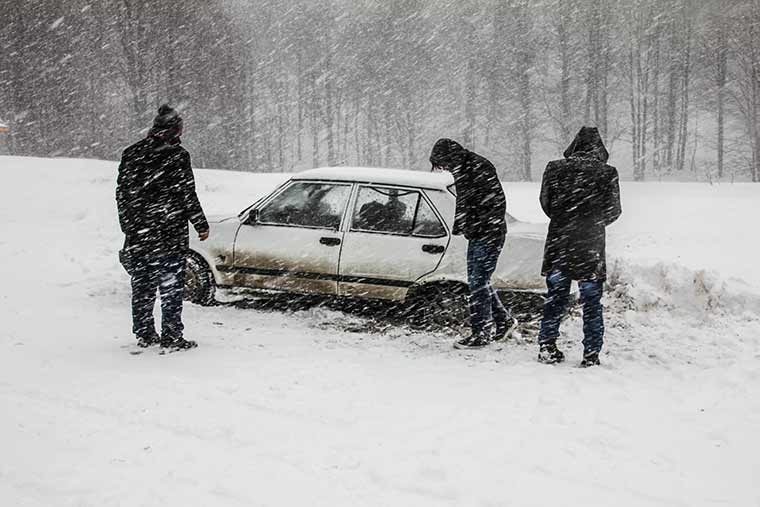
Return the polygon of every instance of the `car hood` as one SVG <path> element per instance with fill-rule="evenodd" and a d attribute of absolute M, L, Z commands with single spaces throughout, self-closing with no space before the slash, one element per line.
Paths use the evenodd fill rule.
<path fill-rule="evenodd" d="M 238 215 L 234 214 L 233 215 L 223 214 L 219 214 L 217 215 L 211 215 L 207 217 L 208 223 L 221 223 L 229 221 L 238 218 Z"/>
<path fill-rule="evenodd" d="M 545 289 L 545 282 L 541 274 L 544 245 L 547 233 L 548 225 L 546 224 L 515 221 L 509 224 L 509 228 L 504 249 L 493 277 L 495 285 L 500 287 L 507 288 L 539 290 Z"/>
<path fill-rule="evenodd" d="M 513 235 L 536 239 L 542 242 L 545 241 L 548 230 L 548 224 L 544 223 L 534 223 L 515 220 L 514 222 L 510 222 L 508 226 L 508 235 Z"/>

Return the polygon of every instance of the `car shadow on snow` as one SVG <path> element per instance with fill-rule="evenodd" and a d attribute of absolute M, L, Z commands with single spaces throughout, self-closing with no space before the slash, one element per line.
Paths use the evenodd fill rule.
<path fill-rule="evenodd" d="M 343 332 L 373 334 L 386 334 L 390 332 L 405 334 L 431 334 L 455 336 L 462 336 L 469 332 L 468 321 L 449 322 L 445 325 L 431 318 L 425 318 L 425 312 L 412 316 L 406 304 L 379 300 L 356 299 L 279 293 L 261 293 L 244 289 L 219 291 L 222 297 L 217 299 L 217 305 L 240 309 L 293 314 L 299 312 L 312 312 L 322 309 L 343 314 L 347 318 L 323 319 L 317 325 L 322 328 L 333 328 Z M 501 298 L 511 310 L 520 323 L 520 331 L 532 333 L 537 332 L 543 301 L 542 296 L 528 297 L 521 295 L 512 299 L 507 296 Z"/>

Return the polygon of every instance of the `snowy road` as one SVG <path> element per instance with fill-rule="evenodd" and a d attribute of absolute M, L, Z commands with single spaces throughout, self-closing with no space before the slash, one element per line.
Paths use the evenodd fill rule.
<path fill-rule="evenodd" d="M 653 245 L 635 269 L 621 263 L 618 293 L 609 297 L 608 344 L 601 369 L 578 370 L 580 326 L 577 317 L 564 326 L 569 363 L 554 367 L 538 365 L 529 338 L 478 353 L 462 354 L 451 349 L 451 338 L 396 329 L 380 335 L 361 331 L 362 318 L 323 309 L 289 312 L 186 306 L 187 337 L 199 340 L 200 347 L 187 353 L 130 355 L 129 286 L 114 256 L 120 242 L 113 201 L 114 163 L 0 158 L 5 181 L 0 188 L 0 275 L 4 289 L 0 295 L 0 450 L 0 504 L 12 506 L 212 505 L 413 506 L 439 505 L 736 506 L 760 505 L 760 436 L 760 285 L 724 283 L 741 263 L 752 264 L 752 248 L 733 252 L 724 272 L 713 271 L 690 279 L 662 258 L 656 270 L 643 268 L 658 249 Z M 204 172 L 199 175 L 199 195 L 210 213 L 240 209 L 282 179 L 280 175 L 241 175 Z M 667 230 L 651 228 L 641 244 L 667 244 L 665 255 L 680 257 Z M 629 259 L 640 231 L 621 224 L 619 257 Z M 515 203 L 527 202 L 535 189 L 517 185 Z M 760 217 L 758 194 L 743 204 Z M 704 261 L 713 270 L 721 267 L 718 254 Z M 744 186 L 724 187 L 723 193 L 748 192 Z M 724 245 L 736 241 L 728 227 Z M 684 199 L 699 201 L 692 191 Z"/>

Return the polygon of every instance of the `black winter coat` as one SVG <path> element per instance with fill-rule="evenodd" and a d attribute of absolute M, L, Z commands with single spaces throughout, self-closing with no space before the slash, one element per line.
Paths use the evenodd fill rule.
<path fill-rule="evenodd" d="M 455 180 L 456 192 L 456 209 L 453 230 L 454 235 L 462 234 L 469 240 L 502 240 L 507 231 L 506 218 L 506 198 L 494 166 L 486 158 L 465 149 L 453 140 L 441 139 L 434 146 L 430 158 L 432 164 L 452 172 Z"/>
<path fill-rule="evenodd" d="M 178 144 L 170 144 L 155 137 L 150 136 L 129 147 L 123 152 L 117 181 L 116 198 L 121 229 L 126 237 L 125 245 L 134 255 L 153 256 L 172 254 L 185 254 L 188 248 L 188 220 L 199 234 L 210 229 L 197 197 L 189 153 Z"/>
<path fill-rule="evenodd" d="M 564 154 L 567 158 L 550 162 L 544 172 L 540 196 L 541 207 L 550 219 L 548 235 L 546 240 L 542 274 L 547 275 L 553 270 L 559 270 L 575 280 L 591 280 L 604 281 L 606 277 L 605 227 L 615 221 L 621 214 L 619 183 L 617 169 L 606 164 L 608 153 L 596 128 L 584 127 Z"/>

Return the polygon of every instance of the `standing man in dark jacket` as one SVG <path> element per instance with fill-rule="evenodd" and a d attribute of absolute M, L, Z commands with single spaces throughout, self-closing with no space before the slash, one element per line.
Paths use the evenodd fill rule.
<path fill-rule="evenodd" d="M 490 342 L 504 339 L 512 330 L 516 324 L 509 311 L 504 307 L 490 283 L 505 241 L 506 231 L 506 199 L 494 166 L 485 158 L 464 148 L 455 141 L 441 138 L 434 146 L 430 158 L 434 170 L 450 171 L 454 177 L 457 194 L 455 218 L 452 233 L 456 235 L 463 234 L 468 241 L 467 258 L 468 283 L 470 292 L 470 312 L 472 335 L 455 343 L 456 348 L 482 348 Z"/>
<path fill-rule="evenodd" d="M 133 331 L 141 348 L 158 343 L 163 347 L 192 348 L 198 344 L 184 339 L 181 315 L 183 299 L 185 262 L 188 248 L 188 220 L 192 223 L 202 242 L 209 236 L 209 226 L 197 197 L 189 153 L 181 146 L 182 120 L 176 111 L 167 105 L 162 105 L 146 138 L 127 148 L 123 153 L 117 181 L 116 198 L 121 229 L 126 236 L 124 251 L 130 260 L 132 300 Z M 155 330 L 153 315 L 157 288 L 161 296 L 161 337 Z"/>
<path fill-rule="evenodd" d="M 601 300 L 606 273 L 605 227 L 617 220 L 621 213 L 620 195 L 617 169 L 606 164 L 609 156 L 597 128 L 583 126 L 564 154 L 564 159 L 550 162 L 544 172 L 539 202 L 550 221 L 541 275 L 546 276 L 548 291 L 539 337 L 539 361 L 546 363 L 557 363 L 564 360 L 564 355 L 556 346 L 561 318 L 567 305 L 571 281 L 578 281 L 583 308 L 584 354 L 581 366 L 598 365 L 604 330 Z"/>

